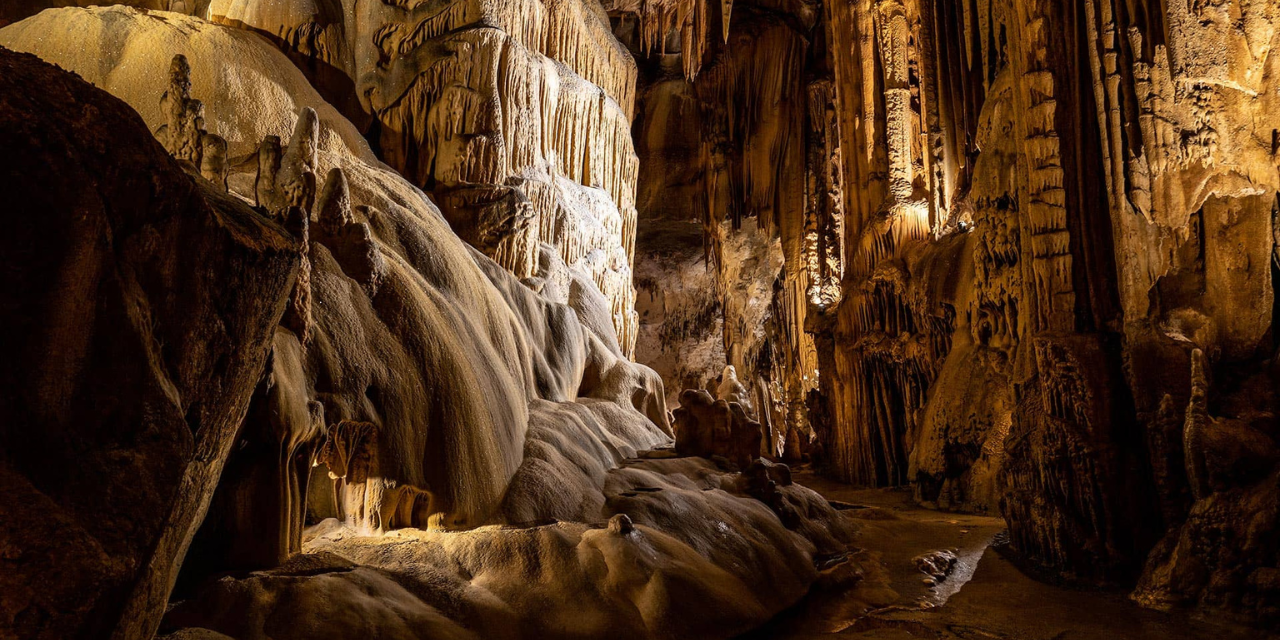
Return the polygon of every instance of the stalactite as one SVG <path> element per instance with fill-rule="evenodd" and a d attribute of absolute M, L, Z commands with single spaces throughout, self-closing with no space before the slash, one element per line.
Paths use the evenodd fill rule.
<path fill-rule="evenodd" d="M 462 210 L 499 212 L 489 205 L 454 207 L 452 221 L 469 229 L 507 230 L 484 243 L 485 251 L 519 276 L 533 275 L 538 241 L 554 245 L 567 264 L 588 270 L 614 308 L 615 328 L 624 346 L 635 340 L 634 288 L 629 281 L 635 241 L 635 192 L 638 170 L 628 117 L 633 97 L 618 93 L 616 81 L 602 89 L 588 78 L 602 79 L 607 71 L 627 80 L 633 92 L 634 62 L 594 57 L 597 46 L 576 40 L 573 30 L 586 28 L 574 20 L 597 21 L 596 17 L 579 15 L 583 9 L 567 1 L 546 13 L 546 42 L 533 49 L 520 42 L 525 36 L 511 36 L 493 29 L 472 29 L 440 36 L 424 26 L 420 37 L 407 36 L 402 28 L 386 27 L 379 43 L 389 63 L 377 84 L 382 92 L 375 102 L 383 127 L 383 150 L 392 166 L 401 166 L 441 200 L 477 192 L 478 184 L 494 194 L 521 191 L 520 215 L 501 214 L 491 219 L 507 221 L 497 226 L 476 219 L 466 223 Z M 457 50 L 442 56 L 437 47 L 440 40 L 459 44 Z M 603 64 L 585 79 L 574 70 L 592 69 Z M 582 261 L 594 250 L 602 253 L 588 264 Z M 594 191 L 606 193 L 610 202 L 601 203 Z"/>
<path fill-rule="evenodd" d="M 685 79 L 692 81 L 697 77 L 710 51 L 716 50 L 711 31 L 718 22 L 720 28 L 719 39 L 726 44 L 729 40 L 733 0 L 637 0 L 618 13 L 632 15 L 638 27 L 638 47 L 645 56 L 678 54 Z M 674 33 L 679 35 L 679 50 L 674 52 L 667 49 L 668 38 Z"/>

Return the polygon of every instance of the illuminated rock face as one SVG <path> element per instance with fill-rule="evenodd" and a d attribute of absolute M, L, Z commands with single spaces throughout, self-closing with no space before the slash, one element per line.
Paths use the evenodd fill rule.
<path fill-rule="evenodd" d="M 568 266 L 589 272 L 610 302 L 614 325 L 624 354 L 632 354 L 637 331 L 631 273 L 636 221 L 635 195 L 637 163 L 629 131 L 634 100 L 635 66 L 629 53 L 612 37 L 607 18 L 592 1 L 568 0 L 553 2 L 420 2 L 416 0 L 347 0 L 325 3 L 297 0 L 270 3 L 210 0 L 199 17 L 267 34 L 300 66 L 325 97 L 370 133 L 382 159 L 441 203 L 451 223 L 465 231 L 462 236 L 519 277 L 534 275 L 539 242 L 555 245 Z"/>
<path fill-rule="evenodd" d="M 600 258 L 589 250 L 567 265 L 562 249 L 590 236 L 616 207 L 605 190 L 584 190 L 557 176 L 558 198 L 573 205 L 550 234 L 563 244 L 536 243 L 524 278 L 485 254 L 495 233 L 521 220 L 528 198 L 486 185 L 457 185 L 443 214 L 420 189 L 378 160 L 355 126 L 324 101 L 284 55 L 255 34 L 180 15 L 96 7 L 49 11 L 0 32 L 4 46 L 34 50 L 131 104 L 142 121 L 117 100 L 31 57 L 25 63 L 76 87 L 75 107 L 55 106 L 50 113 L 97 114 L 99 100 L 130 116 L 132 130 L 85 133 L 95 163 L 78 183 L 99 185 L 119 175 L 138 193 L 175 188 L 190 210 L 160 209 L 161 222 L 197 215 L 213 238 L 143 234 L 138 256 L 161 261 L 142 275 L 165 313 L 191 295 L 194 320 L 154 316 L 161 328 L 138 320 L 161 352 L 171 338 L 185 359 L 135 396 L 162 404 L 164 446 L 49 442 L 50 455 L 116 459 L 120 452 L 161 458 L 142 480 L 156 495 L 135 505 L 104 498 L 91 512 L 55 514 L 67 527 L 98 514 L 136 525 L 136 540 L 97 552 L 95 538 L 126 535 L 94 522 L 73 531 L 92 557 L 46 554 L 60 574 L 52 601 L 28 573 L 18 573 L 0 630 L 60 617 L 57 636 L 146 637 L 157 628 L 172 588 L 189 603 L 165 624 L 219 628 L 237 636 L 265 633 L 266 619 L 297 637 L 353 633 L 366 619 L 337 613 L 374 609 L 388 637 L 421 637 L 416 625 L 464 638 L 497 608 L 505 613 L 492 623 L 507 638 L 536 623 L 548 632 L 580 625 L 583 638 L 622 628 L 635 637 L 728 637 L 747 630 L 796 602 L 816 579 L 815 557 L 840 553 L 851 527 L 816 493 L 791 484 L 768 493 L 703 459 L 639 460 L 639 453 L 672 443 L 661 377 L 626 357 L 613 302 L 584 264 Z M 3 119 L 0 131 L 38 152 L 49 114 L 35 107 Z M 64 487 L 43 485 L 38 468 L 4 468 L 7 478 L 32 501 L 66 502 Z M 35 152 L 12 160 L 33 163 L 45 184 L 66 167 Z M 23 548 L 46 550 L 38 527 L 1 532 Z M 76 429 L 111 424 L 109 405 L 88 404 Z M 162 358 L 146 350 L 121 354 L 125 374 Z M 403 560 L 379 553 L 385 540 L 403 535 L 423 541 L 403 546 Z M 29 265 L 30 235 L 17 237 L 10 264 Z M 16 416 L 36 411 L 42 386 L 23 395 Z M 476 246 L 465 244 L 447 219 L 470 207 L 484 215 L 452 221 Z M 209 576 L 267 570 L 209 588 Z M 544 588 L 529 588 L 529 565 L 545 569 Z M 132 298 L 102 302 L 116 313 L 133 313 Z M 706 601 L 722 603 L 720 618 L 696 615 Z M 100 156 L 119 145 L 122 164 L 105 166 Z M 74 203 L 56 202 L 61 217 L 79 221 Z M 106 232 L 72 240 L 99 248 Z M 91 570 L 72 577 L 66 563 L 88 562 Z M 425 571 L 441 579 L 406 591 Z M 482 573 L 493 578 L 481 589 L 471 582 Z M 100 490 L 129 493 L 108 481 Z M 228 617 L 226 605 L 250 614 Z M 134 158 L 136 146 L 156 157 Z"/>
<path fill-rule="evenodd" d="M 633 58 L 611 34 L 608 18 L 593 0 L 491 2 L 470 0 L 443 3 L 414 0 L 291 0 L 264 2 L 237 0 L 160 0 L 119 3 L 186 14 L 262 34 L 287 54 L 324 98 L 372 139 L 382 160 L 432 196 L 463 229 L 486 227 L 480 237 L 464 232 L 467 241 L 479 240 L 485 253 L 521 278 L 534 274 L 538 242 L 555 245 L 566 263 L 589 273 L 609 300 L 621 347 L 629 357 L 633 352 L 637 328 L 631 272 L 635 238 L 637 161 L 630 134 L 636 75 Z M 62 2 L 46 0 L 7 8 L 0 19 L 16 20 Z M 519 214 L 503 216 L 507 223 L 493 225 L 494 202 L 514 198 Z"/>
<path fill-rule="evenodd" d="M 1274 341 L 1278 133 L 1280 10 L 1268 2 L 978 0 L 862 0 L 814 4 L 743 1 L 704 48 L 671 47 L 646 59 L 641 7 L 608 4 L 619 35 L 642 59 L 637 99 L 640 223 L 700 220 L 712 279 L 702 295 L 719 307 L 724 364 L 733 364 L 783 445 L 792 440 L 835 478 L 865 485 L 912 485 L 918 500 L 941 507 L 1004 514 L 1017 550 L 1046 567 L 1088 581 L 1142 583 L 1138 599 L 1153 606 L 1202 602 L 1266 620 L 1276 616 L 1271 574 L 1280 546 L 1243 533 L 1251 521 L 1272 536 L 1275 519 L 1262 515 L 1276 497 Z M 698 353 L 699 335 L 684 330 L 665 353 Z M 662 263 L 666 246 L 642 243 L 636 264 Z M 673 337 L 685 318 L 668 312 L 671 327 L 659 322 L 644 331 Z M 669 381 L 691 378 L 665 362 L 658 370 Z M 1217 525 L 1231 533 L 1221 540 L 1207 532 Z M 685 387 L 712 388 L 705 378 Z"/>

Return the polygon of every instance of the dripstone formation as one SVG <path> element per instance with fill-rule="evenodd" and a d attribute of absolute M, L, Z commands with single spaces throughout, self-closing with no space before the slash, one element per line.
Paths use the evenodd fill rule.
<path fill-rule="evenodd" d="M 641 299 L 665 300 L 639 356 L 669 351 L 706 358 L 705 333 L 665 330 L 684 321 L 672 302 L 701 297 L 722 315 L 715 356 L 732 363 L 758 403 L 776 456 L 809 457 L 833 478 L 866 486 L 909 485 L 924 505 L 1004 515 L 1016 551 L 1051 572 L 1089 583 L 1136 585 L 1135 600 L 1154 607 L 1207 605 L 1252 620 L 1276 621 L 1277 496 L 1275 291 L 1280 63 L 1280 9 L 1270 2 L 1196 2 L 859 0 L 827 3 L 738 2 L 710 15 L 724 29 L 703 48 L 672 47 L 642 63 L 637 100 L 640 226 L 703 228 L 706 263 L 689 259 L 678 282 L 706 264 L 713 277 L 694 295 L 656 278 L 639 281 Z M 658 273 L 696 245 L 641 233 L 636 273 Z M 609 9 L 620 26 L 644 19 L 644 10 L 620 4 Z M 618 35 L 639 53 L 644 40 L 622 28 Z M 669 383 L 687 376 L 677 365 L 659 369 Z"/>
<path fill-rule="evenodd" d="M 764 503 L 744 487 L 739 469 L 692 457 L 641 459 L 640 452 L 671 445 L 671 429 L 661 377 L 626 358 L 612 303 L 583 264 L 568 265 L 555 245 L 540 243 L 535 271 L 523 278 L 464 242 L 423 192 L 379 160 L 353 125 L 320 97 L 284 55 L 256 35 L 183 16 L 105 8 L 50 11 L 4 31 L 6 46 L 42 31 L 43 54 L 117 92 L 128 104 L 33 56 L 0 50 L 7 85 L 0 98 L 8 170 L 3 187 L 14 196 L 15 231 L 4 246 L 8 337 L 30 376 L 9 375 L 5 405 L 28 430 L 6 428 L 2 474 L 14 500 L 0 505 L 7 595 L 0 605 L 0 631 L 20 637 L 149 638 L 155 633 L 354 638 L 375 625 L 382 638 L 508 638 L 562 636 L 592 638 L 623 630 L 637 637 L 729 637 L 747 631 L 801 598 L 818 577 L 815 557 L 840 555 L 853 530 L 818 494 L 791 484 Z M 80 46 L 49 34 L 64 30 L 125 39 L 120 47 Z M 608 199 L 574 200 L 574 215 L 589 215 Z M 238 60 L 211 74 L 198 60 Z M 228 161 L 207 173 L 210 147 Z M 149 66 L 160 71 L 129 79 L 128 70 Z M 226 145 L 195 144 L 217 135 Z"/>
<path fill-rule="evenodd" d="M 859 547 L 857 504 L 829 500 L 802 485 L 828 479 L 863 488 L 900 487 L 919 506 L 1002 517 L 1017 566 L 1060 583 L 1123 590 L 1136 605 L 1230 620 L 1265 631 L 1280 625 L 1280 305 L 1280 5 L 1271 0 L 324 0 L 132 0 L 120 2 L 21 0 L 0 5 L 0 206 L 0 342 L 13 363 L 0 376 L 0 637 L 39 638 L 469 638 L 735 638 L 817 594 L 888 589 L 877 550 Z M 932 585 L 962 590 L 977 560 L 944 548 L 905 555 Z"/>

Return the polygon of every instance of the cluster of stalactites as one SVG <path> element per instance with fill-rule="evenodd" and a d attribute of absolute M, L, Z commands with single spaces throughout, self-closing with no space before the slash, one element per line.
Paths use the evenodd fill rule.
<path fill-rule="evenodd" d="M 860 484 L 899 484 L 908 480 L 905 435 L 915 429 L 930 389 L 951 349 L 955 315 L 947 308 L 933 309 L 903 268 L 892 261 L 882 264 L 860 289 L 846 294 L 845 305 L 846 325 L 842 339 L 851 345 L 838 356 L 848 372 L 842 377 L 847 386 L 848 403 L 835 407 L 839 424 L 857 425 L 830 433 L 829 454 L 840 478 Z"/>
<path fill-rule="evenodd" d="M 805 107 L 803 74 L 808 42 L 788 25 L 776 24 L 757 34 L 754 40 L 718 59 L 701 73 L 695 88 L 706 109 L 702 118 L 705 128 L 702 151 L 706 175 L 704 182 L 708 230 L 727 217 L 737 229 L 744 218 L 756 216 L 763 228 L 776 232 L 778 223 L 786 222 L 793 213 L 799 221 L 803 196 L 791 200 L 804 189 L 798 181 L 791 189 L 779 188 L 790 176 L 786 169 L 803 165 Z M 803 180 L 803 174 L 795 171 L 795 178 Z"/>
<path fill-rule="evenodd" d="M 366 534 L 378 534 L 394 528 L 414 526 L 441 526 L 441 520 L 438 516 L 430 522 L 423 521 L 420 514 L 430 511 L 431 493 L 409 485 L 398 484 L 382 476 L 379 452 L 379 428 L 374 423 L 345 420 L 329 426 L 325 431 L 324 441 L 317 454 L 315 463 L 324 465 L 333 484 L 334 510 L 338 518 L 357 530 Z"/>
<path fill-rule="evenodd" d="M 805 71 L 809 42 L 794 26 L 778 21 L 759 21 L 752 29 L 753 38 L 739 37 L 703 69 L 686 67 L 686 72 L 699 71 L 692 90 L 700 104 L 702 187 L 696 204 L 704 213 L 704 255 L 715 274 L 716 296 L 722 299 L 724 346 L 729 361 L 737 365 L 745 383 L 752 388 L 775 455 L 782 440 L 797 440 L 791 436 L 808 432 L 804 397 L 817 385 L 817 350 L 812 336 L 805 331 L 811 294 L 835 303 L 843 270 L 841 179 L 830 174 L 832 160 L 839 157 L 834 135 L 830 147 L 810 147 L 807 143 L 829 133 L 825 125 L 817 133 L 805 128 L 809 107 Z M 742 269 L 744 242 L 771 257 L 752 256 L 769 267 Z M 678 9 L 715 20 L 714 10 L 691 4 L 665 6 L 672 16 Z M 701 63 L 701 53 L 685 46 L 683 63 Z M 744 285 L 764 293 L 740 296 Z M 729 5 L 724 5 L 721 25 L 726 26 Z M 824 108 L 821 119 L 833 127 Z"/>
<path fill-rule="evenodd" d="M 812 312 L 806 298 L 808 281 L 804 271 L 797 269 L 789 270 L 785 269 L 775 284 L 770 313 L 771 331 L 773 346 L 768 352 L 771 358 L 770 379 L 760 381 L 761 419 L 774 436 L 775 455 L 799 456 L 801 451 L 786 452 L 787 446 L 798 444 L 796 440 L 809 441 L 811 434 L 808 419 L 807 397 L 819 386 L 819 360 L 814 336 L 805 329 L 807 315 Z M 771 424 L 770 405 L 778 418 L 777 425 Z"/>
<path fill-rule="evenodd" d="M 681 38 L 681 60 L 685 77 L 692 81 L 700 71 L 705 53 L 709 45 L 708 32 L 713 10 L 719 8 L 722 28 L 721 39 L 728 43 L 730 18 L 733 4 L 731 0 L 641 0 L 639 11 L 640 41 L 643 52 L 648 56 L 655 52 L 665 54 L 668 35 L 674 30 L 678 30 Z M 718 6 L 707 6 L 713 3 Z"/>
<path fill-rule="evenodd" d="M 609 26 L 582 0 L 480 2 L 457 2 L 442 10 L 433 3 L 402 0 L 383 0 L 389 12 L 373 39 L 385 58 L 414 57 L 421 50 L 430 50 L 452 34 L 461 34 L 491 26 L 523 47 L 564 65 L 589 82 L 599 87 L 616 102 L 628 119 L 632 116 L 635 100 L 636 66 L 628 51 L 613 37 Z"/>
<path fill-rule="evenodd" d="M 865 484 L 904 483 L 907 479 L 906 434 L 913 430 L 951 345 L 955 311 L 926 299 L 919 284 L 913 284 L 904 259 L 912 247 L 937 240 L 946 223 L 947 190 L 954 185 L 941 134 L 941 102 L 935 85 L 932 24 L 934 4 L 903 0 L 865 1 L 826 7 L 834 58 L 834 78 L 810 84 L 809 200 L 806 209 L 805 254 L 810 279 L 809 302 L 819 310 L 838 306 L 840 319 L 834 330 L 842 347 L 834 357 L 835 370 L 824 385 L 835 399 L 832 409 L 837 427 L 826 437 L 833 470 L 845 480 Z M 979 20 L 967 3 L 955 8 L 970 27 Z M 844 183 L 868 185 L 865 189 L 845 191 Z"/>
<path fill-rule="evenodd" d="M 639 168 L 626 111 L 599 87 L 584 80 L 567 66 L 533 52 L 499 31 L 473 30 L 443 36 L 468 45 L 413 75 L 392 68 L 383 84 L 392 95 L 401 90 L 403 95 L 378 112 L 383 125 L 383 148 L 389 163 L 402 168 L 410 179 L 427 186 L 447 211 L 455 197 L 486 191 L 484 207 L 464 206 L 475 214 L 466 227 L 485 230 L 483 234 L 459 234 L 520 277 L 533 275 L 538 241 L 556 246 L 566 264 L 577 265 L 590 253 L 600 251 L 586 266 L 612 305 L 615 328 L 625 352 L 630 355 L 638 327 L 630 275 L 634 256 L 636 221 L 635 192 Z M 566 179 L 583 187 L 575 191 L 607 194 L 611 206 L 586 203 L 593 220 L 584 219 L 585 210 L 566 204 L 575 197 L 558 182 Z M 405 45 L 390 38 L 383 43 L 397 51 Z M 463 222 L 468 215 L 459 210 L 450 222 Z M 397 77 L 413 78 L 401 86 L 392 80 Z M 403 58 L 392 65 L 409 64 Z"/>

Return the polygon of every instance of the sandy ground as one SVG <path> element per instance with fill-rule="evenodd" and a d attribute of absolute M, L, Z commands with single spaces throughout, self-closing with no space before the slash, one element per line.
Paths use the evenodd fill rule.
<path fill-rule="evenodd" d="M 1226 625 L 1220 621 L 1145 610 L 1128 601 L 1123 592 L 1088 590 L 1048 584 L 1029 578 L 998 550 L 1005 525 L 1001 518 L 930 511 L 914 505 L 908 491 L 892 489 L 858 490 L 801 472 L 795 479 L 823 494 L 861 527 L 852 565 L 862 566 L 863 578 L 851 587 L 825 587 L 821 582 L 804 602 L 742 640 L 784 639 L 809 640 L 836 638 L 907 640 L 916 638 L 982 640 L 1213 640 L 1278 638 L 1263 632 Z M 958 560 L 950 575 L 930 586 L 914 559 L 922 554 L 942 550 L 953 552 Z"/>

